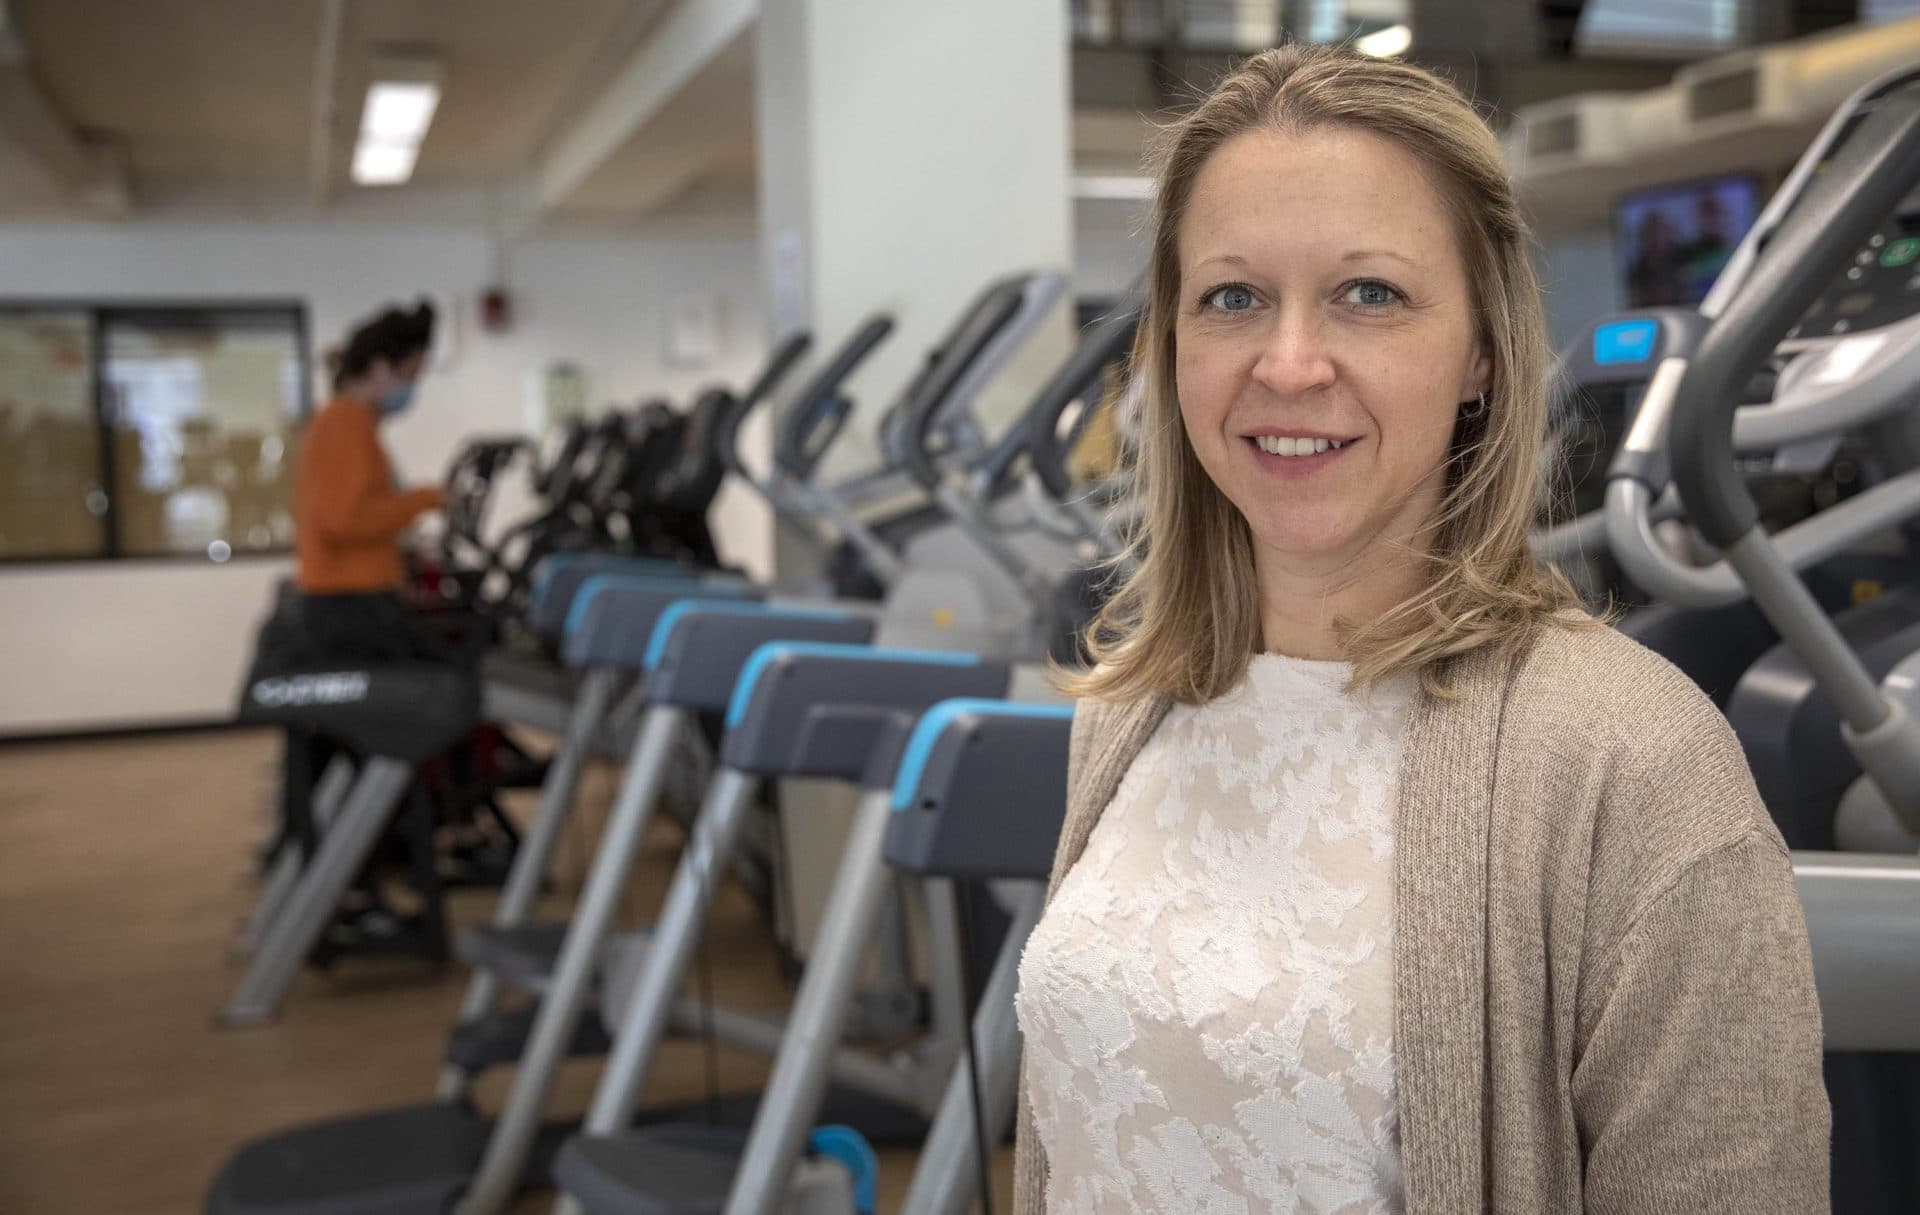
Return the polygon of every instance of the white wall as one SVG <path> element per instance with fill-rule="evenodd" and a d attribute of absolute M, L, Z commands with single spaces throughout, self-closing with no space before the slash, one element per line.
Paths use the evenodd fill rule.
<path fill-rule="evenodd" d="M 1549 336 L 1557 352 L 1585 326 L 1625 306 L 1624 293 L 1614 261 L 1612 234 L 1605 229 L 1555 233 L 1542 236 L 1535 261 L 1542 292 Z"/>
<path fill-rule="evenodd" d="M 510 245 L 499 263 L 491 239 L 480 229 L 383 229 L 275 224 L 204 226 L 130 224 L 114 226 L 0 226 L 0 296 L 94 301 L 258 297 L 303 300 L 315 344 L 336 343 L 352 323 L 387 302 L 430 293 L 458 312 L 448 361 L 424 381 L 413 413 L 390 426 L 388 443 L 403 479 L 436 480 L 464 435 L 523 430 L 526 380 L 552 359 L 571 359 L 587 369 L 596 399 L 630 402 L 657 393 L 682 402 L 707 382 L 743 382 L 764 350 L 757 259 L 752 237 L 658 240 L 550 236 Z M 0 735 L 222 718 L 230 713 L 258 618 L 287 561 L 265 558 L 228 564 L 113 563 L 0 567 Z M 723 337 L 709 366 L 669 366 L 664 312 L 671 299 L 687 294 L 719 298 Z M 762 573 L 771 562 L 767 522 L 757 504 L 729 490 L 714 515 L 722 554 Z M 500 263 L 515 303 L 514 329 L 501 337 L 480 333 L 473 320 L 474 295 L 492 280 Z"/>
<path fill-rule="evenodd" d="M 1076 296 L 1121 299 L 1138 282 L 1143 281 L 1150 250 L 1150 237 L 1143 227 L 1132 227 L 1103 217 L 1099 224 L 1077 223 L 1074 241 L 1073 291 Z"/>
<path fill-rule="evenodd" d="M 760 219 L 770 298 L 779 301 L 777 323 L 810 326 L 831 348 L 877 310 L 889 311 L 897 324 L 891 337 L 848 382 L 862 411 L 827 457 L 828 476 L 873 462 L 877 419 L 970 302 L 994 277 L 1038 267 L 1067 270 L 1071 261 L 1069 48 L 1064 6 L 1019 0 L 974 0 L 966 4 L 901 3 L 896 0 L 795 0 L 762 7 L 757 31 L 756 103 Z M 1052 371 L 1069 347 L 1068 309 L 1061 308 L 982 393 L 976 411 L 990 419 L 1006 417 Z M 901 47 L 937 48 L 931 54 L 901 54 Z"/>

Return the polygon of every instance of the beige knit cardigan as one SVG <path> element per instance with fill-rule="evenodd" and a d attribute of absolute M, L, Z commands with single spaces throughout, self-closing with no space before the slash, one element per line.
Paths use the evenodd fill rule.
<path fill-rule="evenodd" d="M 1821 1026 L 1805 929 L 1784 844 L 1760 802 L 1737 740 L 1715 707 L 1667 663 L 1610 629 L 1546 627 L 1511 665 L 1478 653 L 1454 661 L 1455 700 L 1419 695 L 1407 730 L 1396 812 L 1395 1051 L 1408 1215 L 1487 1211 L 1501 1215 L 1827 1211 L 1829 1111 L 1821 1076 Z M 1171 702 L 1156 697 L 1126 704 L 1081 703 L 1074 723 L 1067 814 L 1048 895 L 1081 854 L 1091 829 Z M 1023 1082 L 1014 1190 L 1015 1215 L 1038 1215 L 1045 1210 L 1046 1167 Z"/>

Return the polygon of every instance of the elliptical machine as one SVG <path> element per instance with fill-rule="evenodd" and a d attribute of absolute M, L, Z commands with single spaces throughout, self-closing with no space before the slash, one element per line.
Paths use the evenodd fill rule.
<path fill-rule="evenodd" d="M 1858 835 L 1834 827 L 1839 792 L 1864 772 L 1848 802 L 1904 855 L 1796 850 L 1795 872 L 1807 918 L 1825 1025 L 1828 1088 L 1834 1111 L 1834 1210 L 1850 1214 L 1920 1209 L 1920 1021 L 1920 781 L 1920 728 L 1898 682 L 1879 683 L 1881 673 L 1920 647 L 1919 613 L 1896 592 L 1832 617 L 1800 574 L 1874 540 L 1897 542 L 1920 511 L 1920 429 L 1913 411 L 1920 375 L 1920 210 L 1911 203 L 1920 168 L 1920 68 L 1882 78 L 1849 99 L 1808 151 L 1745 241 L 1703 307 L 1710 324 L 1694 350 L 1664 359 L 1649 386 L 1607 485 L 1607 530 L 1613 554 L 1634 581 L 1683 606 L 1717 607 L 1749 597 L 1783 641 L 1743 676 L 1727 705 L 1769 804 L 1790 842 L 1859 843 Z M 1744 457 L 1786 449 L 1833 449 L 1844 434 L 1869 434 L 1888 464 L 1886 479 L 1769 536 L 1748 483 Z M 1720 560 L 1685 562 L 1655 535 L 1652 519 L 1666 488 L 1667 467 L 1691 528 Z M 1832 796 L 1781 800 L 1777 777 L 1817 777 Z M 1763 404 L 1745 405 L 1762 370 L 1774 372 Z"/>

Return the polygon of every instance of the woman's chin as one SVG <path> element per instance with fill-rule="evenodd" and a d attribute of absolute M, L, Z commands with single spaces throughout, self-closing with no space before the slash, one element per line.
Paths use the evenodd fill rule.
<path fill-rule="evenodd" d="M 1352 551 L 1355 541 L 1353 529 L 1337 525 L 1332 520 L 1321 523 L 1295 519 L 1284 523 L 1272 522 L 1267 526 L 1254 529 L 1253 534 L 1257 546 L 1274 558 L 1317 565 L 1335 562 Z"/>

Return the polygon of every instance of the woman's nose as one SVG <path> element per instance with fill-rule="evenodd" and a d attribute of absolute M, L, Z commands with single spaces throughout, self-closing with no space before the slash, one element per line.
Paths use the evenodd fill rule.
<path fill-rule="evenodd" d="M 1334 367 L 1319 318 L 1298 309 L 1282 312 L 1276 319 L 1263 344 L 1252 373 L 1254 379 L 1279 395 L 1286 396 L 1325 387 L 1333 381 Z"/>

